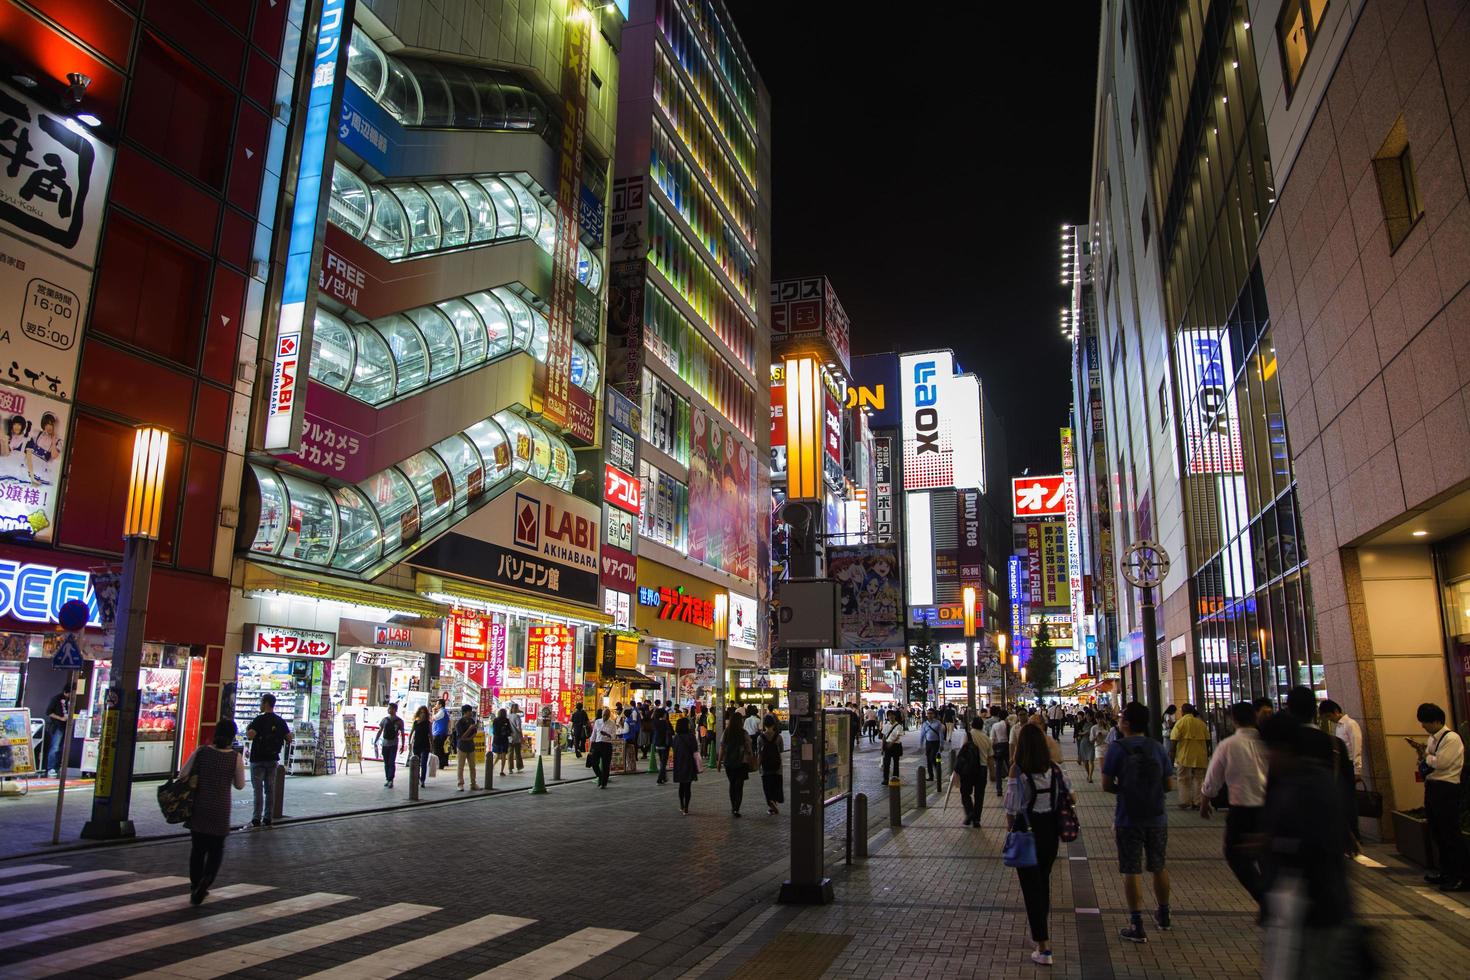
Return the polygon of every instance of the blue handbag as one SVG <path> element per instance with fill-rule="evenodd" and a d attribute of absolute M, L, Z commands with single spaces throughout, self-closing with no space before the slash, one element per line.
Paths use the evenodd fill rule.
<path fill-rule="evenodd" d="M 1004 865 L 1013 868 L 1029 868 L 1037 866 L 1038 862 L 1034 833 L 1029 829 L 1029 822 L 1026 818 L 1030 809 L 1029 805 L 1023 813 L 1018 814 L 1013 824 L 1013 829 L 1007 834 L 1002 856 Z M 1032 798 L 1034 803 L 1034 785 Z"/>

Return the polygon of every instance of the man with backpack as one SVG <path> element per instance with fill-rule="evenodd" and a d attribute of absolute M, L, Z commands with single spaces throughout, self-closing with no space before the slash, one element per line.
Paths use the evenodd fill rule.
<path fill-rule="evenodd" d="M 1104 791 L 1116 794 L 1115 831 L 1119 863 L 1130 913 L 1130 925 L 1119 932 L 1122 939 L 1138 943 L 1148 942 L 1142 920 L 1142 874 L 1145 868 L 1151 873 L 1157 906 L 1153 921 L 1162 931 L 1170 930 L 1170 880 L 1166 866 L 1167 832 L 1165 795 L 1173 786 L 1172 762 L 1163 746 L 1147 737 L 1148 709 L 1135 701 L 1125 706 L 1120 720 L 1121 738 L 1110 746 L 1102 767 Z"/>
<path fill-rule="evenodd" d="M 994 764 L 994 750 L 981 718 L 977 715 L 974 719 L 966 737 L 956 755 L 954 776 L 959 779 L 962 801 L 966 815 L 964 825 L 979 828 L 980 824 L 988 775 Z M 1001 782 L 1002 774 L 996 771 L 996 782 Z"/>

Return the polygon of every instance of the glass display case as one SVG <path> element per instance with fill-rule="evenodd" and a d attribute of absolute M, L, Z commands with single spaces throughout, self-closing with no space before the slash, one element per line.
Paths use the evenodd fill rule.
<path fill-rule="evenodd" d="M 171 773 L 178 762 L 175 757 L 181 719 L 182 681 L 188 658 L 188 649 L 145 642 L 139 680 L 140 702 L 133 768 L 135 777 Z M 81 768 L 84 772 L 96 772 L 100 752 L 105 696 L 112 679 L 112 663 L 97 660 L 86 699 L 85 715 L 78 713 L 77 730 L 84 732 Z"/>

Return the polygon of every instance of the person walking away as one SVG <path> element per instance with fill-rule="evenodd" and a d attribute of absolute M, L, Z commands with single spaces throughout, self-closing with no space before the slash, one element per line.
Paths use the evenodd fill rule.
<path fill-rule="evenodd" d="M 1084 765 L 1089 783 L 1094 781 L 1095 767 L 1100 755 L 1105 755 L 1108 745 L 1109 736 L 1112 731 L 1112 726 L 1106 716 L 1098 715 L 1093 718 L 1086 740 L 1092 743 L 1091 757 Z"/>
<path fill-rule="evenodd" d="M 639 754 L 638 758 L 643 759 L 648 758 L 652 748 L 654 713 L 646 699 L 638 705 L 639 736 L 638 740 Z"/>
<path fill-rule="evenodd" d="M 659 771 L 657 783 L 664 784 L 668 782 L 667 776 L 673 730 L 668 720 L 667 712 L 661 708 L 655 710 L 652 735 L 652 745 L 658 759 Z"/>
<path fill-rule="evenodd" d="M 738 716 L 732 712 L 722 737 L 717 762 L 717 769 L 723 768 L 727 777 L 733 818 L 739 818 L 745 781 L 748 776 L 752 757 L 752 750 L 749 738 Z"/>
<path fill-rule="evenodd" d="M 591 766 L 597 778 L 599 788 L 606 789 L 609 781 L 613 747 L 616 736 L 616 731 L 608 708 L 603 708 L 598 713 L 597 719 L 593 722 L 589 750 Z"/>
<path fill-rule="evenodd" d="M 748 704 L 745 709 L 745 715 L 743 721 L 743 727 L 752 745 L 760 733 L 762 726 L 757 707 Z"/>
<path fill-rule="evenodd" d="M 1262 696 L 1254 699 L 1253 704 L 1257 711 L 1257 726 L 1258 730 L 1262 728 L 1267 720 L 1274 714 L 1275 706 L 1274 702 L 1270 697 Z"/>
<path fill-rule="evenodd" d="M 637 714 L 634 708 L 630 707 L 624 712 L 621 733 L 621 737 L 623 741 L 623 772 L 628 773 L 634 772 L 637 767 L 638 752 L 637 747 L 640 729 Z"/>
<path fill-rule="evenodd" d="M 1137 701 L 1127 704 L 1120 718 L 1121 738 L 1109 748 L 1103 764 L 1103 790 L 1117 795 L 1114 821 L 1119 863 L 1131 924 L 1118 932 L 1122 939 L 1139 943 L 1148 942 L 1142 920 L 1142 874 L 1146 867 L 1151 874 L 1157 906 L 1153 921 L 1162 930 L 1170 930 L 1170 880 L 1166 865 L 1167 829 L 1165 795 L 1172 787 L 1172 764 L 1163 746 L 1147 737 L 1148 709 Z"/>
<path fill-rule="evenodd" d="M 511 728 L 511 732 L 509 740 L 509 767 L 512 771 L 518 773 L 524 771 L 524 762 L 522 756 L 524 737 L 524 723 L 519 703 L 512 701 L 509 707 L 509 721 Z"/>
<path fill-rule="evenodd" d="M 1352 805 L 1345 808 L 1346 820 L 1355 850 L 1360 850 L 1361 845 L 1356 804 L 1356 785 L 1364 780 L 1362 752 L 1363 741 L 1361 727 L 1358 722 L 1347 715 L 1336 701 L 1324 700 L 1318 710 L 1334 727 L 1334 735 L 1341 740 L 1346 751 L 1346 757 L 1351 766 L 1355 793 L 1349 801 Z"/>
<path fill-rule="evenodd" d="M 216 725 L 211 745 L 197 747 L 180 768 L 178 779 L 182 780 L 192 775 L 197 777 L 192 812 L 187 823 L 191 836 L 189 867 L 191 890 L 190 899 L 193 906 L 201 904 L 218 874 L 222 860 L 225 842 L 230 830 L 231 790 L 242 790 L 245 785 L 244 756 L 234 750 L 233 745 L 238 729 L 233 720 L 223 718 Z"/>
<path fill-rule="evenodd" d="M 697 759 L 700 753 L 698 740 L 691 730 L 688 717 L 681 717 L 675 725 L 672 741 L 672 751 L 673 761 L 672 772 L 673 780 L 677 786 L 680 811 L 687 816 L 692 797 L 692 782 L 697 781 L 699 769 Z"/>
<path fill-rule="evenodd" d="M 883 768 L 883 780 L 886 785 L 892 778 L 900 778 L 899 768 L 902 751 L 902 740 L 905 730 L 895 711 L 890 711 L 888 717 L 882 740 Z"/>
<path fill-rule="evenodd" d="M 422 786 L 427 776 L 429 755 L 432 749 L 432 724 L 427 706 L 420 706 L 415 712 L 410 734 L 410 751 L 413 763 L 417 765 L 418 783 Z"/>
<path fill-rule="evenodd" d="M 1048 718 L 1051 736 L 1056 742 L 1060 740 L 1064 718 L 1064 710 L 1059 702 L 1053 701 L 1048 713 Z"/>
<path fill-rule="evenodd" d="M 491 728 L 491 751 L 501 776 L 507 775 L 507 767 L 510 762 L 511 743 L 514 739 L 514 728 L 510 713 L 506 708 L 501 708 L 493 720 Z"/>
<path fill-rule="evenodd" d="M 577 702 L 571 717 L 572 739 L 575 757 L 582 758 L 584 749 L 584 745 L 588 736 L 590 724 L 588 715 L 582 702 Z"/>
<path fill-rule="evenodd" d="M 1212 800 L 1224 789 L 1229 792 L 1224 841 L 1224 855 L 1227 865 L 1260 908 L 1260 916 L 1264 920 L 1265 908 L 1259 859 L 1253 842 L 1261 827 L 1261 816 L 1266 794 L 1266 752 L 1256 726 L 1256 710 L 1250 702 L 1238 702 L 1229 709 L 1236 731 L 1221 742 L 1209 762 L 1205 775 L 1199 804 L 1201 816 L 1208 819 L 1213 811 Z"/>
<path fill-rule="evenodd" d="M 1299 754 L 1315 760 L 1327 769 L 1334 778 L 1339 800 L 1333 812 L 1342 813 L 1345 821 L 1351 819 L 1355 831 L 1356 795 L 1355 782 L 1347 748 L 1340 739 L 1324 730 L 1317 724 L 1317 704 L 1315 692 L 1309 687 L 1298 685 L 1288 692 L 1284 713 L 1291 716 L 1298 724 Z M 1358 848 L 1355 834 L 1348 833 L 1349 853 L 1357 854 Z M 1258 719 L 1258 728 L 1263 724 Z"/>
<path fill-rule="evenodd" d="M 1093 780 L 1093 774 L 1096 755 L 1096 743 L 1093 738 L 1093 730 L 1096 726 L 1096 719 L 1089 710 L 1085 715 L 1079 716 L 1076 733 L 1077 756 L 1079 764 L 1085 773 L 1090 784 Z"/>
<path fill-rule="evenodd" d="M 944 745 L 949 746 L 955 728 L 958 716 L 954 705 L 946 702 L 941 717 L 943 723 Z"/>
<path fill-rule="evenodd" d="M 438 756 L 440 769 L 447 769 L 448 759 L 448 753 L 446 743 L 450 730 L 450 716 L 447 706 L 447 697 L 440 699 L 434 712 L 431 731 L 433 753 Z"/>
<path fill-rule="evenodd" d="M 1033 867 L 1016 868 L 1024 900 L 1032 940 L 1035 946 L 1030 958 L 1038 965 L 1052 965 L 1053 959 L 1049 938 L 1050 877 L 1059 848 L 1060 826 L 1058 812 L 1065 803 L 1075 803 L 1070 786 L 1060 768 L 1052 760 L 1045 744 L 1044 729 L 1039 726 L 1025 726 L 1018 737 L 1016 758 L 1009 772 L 1004 803 L 1007 816 L 1007 829 L 1029 829 L 1034 836 L 1037 862 Z"/>
<path fill-rule="evenodd" d="M 1010 724 L 1003 706 L 992 706 L 993 721 L 989 734 L 993 747 L 995 763 L 995 790 L 998 798 L 1003 796 L 1004 784 L 1003 774 L 1008 772 L 1010 763 Z"/>
<path fill-rule="evenodd" d="M 283 719 L 274 713 L 275 697 L 267 692 L 260 697 L 261 713 L 252 720 L 247 728 L 246 735 L 250 742 L 250 777 L 254 797 L 252 827 L 270 826 L 273 812 L 274 784 L 275 771 L 284 745 L 292 741 L 293 735 Z"/>
<path fill-rule="evenodd" d="M 63 781 L 66 774 L 61 771 L 61 751 L 71 699 L 64 684 L 62 689 L 51 698 L 47 706 L 44 729 L 44 738 L 45 754 L 44 759 L 45 771 L 44 775 L 54 771 Z"/>
<path fill-rule="evenodd" d="M 962 802 L 966 816 L 964 825 L 978 828 L 980 824 L 988 775 L 995 763 L 993 745 L 985 730 L 983 719 L 977 715 L 972 721 L 968 734 L 957 753 L 954 765 L 955 775 L 959 778 Z M 997 782 L 1001 781 L 1000 774 L 996 769 Z"/>
<path fill-rule="evenodd" d="M 782 755 L 784 751 L 783 739 L 779 730 L 778 720 L 774 714 L 768 714 L 765 718 L 762 732 L 757 740 L 763 790 L 769 813 L 774 816 L 779 814 L 778 804 L 784 803 Z"/>
<path fill-rule="evenodd" d="M 1467 863 L 1466 847 L 1460 830 L 1459 809 L 1460 785 L 1464 759 L 1464 746 L 1459 734 L 1447 727 L 1445 711 L 1434 703 L 1424 703 L 1417 708 L 1416 718 L 1429 737 L 1426 743 L 1406 738 L 1418 756 L 1418 771 L 1424 779 L 1424 804 L 1430 832 L 1435 841 L 1439 856 L 1439 875 L 1426 875 L 1426 880 L 1439 885 L 1441 891 L 1470 891 L 1470 867 Z"/>
<path fill-rule="evenodd" d="M 458 791 L 465 790 L 465 770 L 468 763 L 472 791 L 478 791 L 478 774 L 474 759 L 475 745 L 475 737 L 480 727 L 471 705 L 462 705 L 461 716 L 455 724 L 454 735 L 457 763 Z"/>
<path fill-rule="evenodd" d="M 399 740 L 403 734 L 404 729 L 403 720 L 397 716 L 397 704 L 391 701 L 387 706 L 387 715 L 380 723 L 374 743 L 380 747 L 385 773 L 385 788 L 392 788 L 394 783 Z"/>
<path fill-rule="evenodd" d="M 1174 724 L 1169 736 L 1174 765 L 1179 785 L 1179 805 L 1181 809 L 1197 809 L 1200 804 L 1200 784 L 1208 764 L 1208 729 L 1192 704 L 1185 702 L 1180 710 L 1181 717 Z"/>

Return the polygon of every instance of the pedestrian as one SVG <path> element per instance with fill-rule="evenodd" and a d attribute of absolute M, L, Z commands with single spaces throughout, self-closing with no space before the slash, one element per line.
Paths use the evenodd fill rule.
<path fill-rule="evenodd" d="M 1173 724 L 1168 737 L 1173 762 L 1179 786 L 1179 809 L 1198 809 L 1200 804 L 1200 784 L 1208 764 L 1209 752 L 1208 746 L 1209 734 L 1207 727 L 1191 703 L 1184 703 L 1179 710 L 1180 716 Z"/>
<path fill-rule="evenodd" d="M 511 745 L 514 739 L 514 728 L 510 713 L 506 708 L 501 708 L 493 720 L 491 730 L 491 751 L 501 776 L 506 776 L 510 758 Z"/>
<path fill-rule="evenodd" d="M 752 751 L 749 738 L 738 716 L 732 712 L 721 740 L 717 762 L 717 769 L 723 768 L 727 776 L 733 818 L 739 818 L 745 781 L 748 776 L 752 757 Z"/>
<path fill-rule="evenodd" d="M 1130 916 L 1130 925 L 1119 932 L 1122 939 L 1139 943 L 1148 942 L 1142 920 L 1142 874 L 1145 868 L 1150 872 L 1157 905 L 1153 920 L 1160 930 L 1170 930 L 1170 881 L 1166 865 L 1167 829 L 1165 794 L 1173 787 L 1172 764 L 1163 746 L 1147 737 L 1148 709 L 1136 701 L 1124 707 L 1119 724 L 1122 737 L 1110 747 L 1103 762 L 1103 790 L 1117 795 L 1114 820 L 1119 866 Z"/>
<path fill-rule="evenodd" d="M 637 713 L 638 723 L 638 745 L 639 753 L 638 758 L 646 759 L 650 754 L 652 747 L 654 712 L 646 699 L 639 704 Z"/>
<path fill-rule="evenodd" d="M 261 712 L 249 723 L 245 734 L 250 741 L 250 776 L 254 799 L 252 827 L 270 826 L 274 810 L 275 772 L 283 747 L 292 741 L 293 735 L 283 719 L 274 713 L 275 696 L 267 692 L 260 697 Z"/>
<path fill-rule="evenodd" d="M 993 747 L 995 762 L 995 790 L 998 798 L 1003 796 L 1004 788 L 1004 780 L 1000 776 L 1009 770 L 1010 760 L 1010 726 L 1004 706 L 996 705 L 991 710 L 993 721 L 989 734 Z"/>
<path fill-rule="evenodd" d="M 1163 736 L 1166 741 L 1170 739 L 1173 727 L 1176 723 L 1179 709 L 1175 704 L 1169 704 L 1165 710 L 1162 719 L 1162 732 Z"/>
<path fill-rule="evenodd" d="M 1259 855 L 1253 841 L 1261 828 L 1261 816 L 1266 794 L 1266 751 L 1256 726 L 1256 709 L 1250 702 L 1235 703 L 1230 709 L 1235 731 L 1221 742 L 1210 761 L 1204 779 L 1200 803 L 1200 815 L 1208 820 L 1213 808 L 1212 801 L 1223 789 L 1227 791 L 1228 802 L 1224 840 L 1224 854 L 1228 867 L 1258 906 L 1261 918 L 1265 915 L 1264 893 L 1262 888 Z"/>
<path fill-rule="evenodd" d="M 668 782 L 668 769 L 673 730 L 668 720 L 667 713 L 663 708 L 655 708 L 652 730 L 652 744 L 658 760 L 659 770 L 657 784 L 664 784 Z"/>
<path fill-rule="evenodd" d="M 1053 960 L 1049 937 L 1050 876 L 1059 849 L 1060 827 L 1058 812 L 1067 803 L 1076 803 L 1062 769 L 1052 759 L 1045 743 L 1045 728 L 1027 725 L 1023 727 L 1017 742 L 1016 758 L 1010 769 L 1004 803 L 1007 816 L 1007 830 L 1026 829 L 1033 835 L 1037 860 L 1035 866 L 1017 868 L 1034 948 L 1030 959 L 1039 965 L 1051 965 Z"/>
<path fill-rule="evenodd" d="M 697 703 L 695 708 L 697 735 L 701 748 L 701 752 L 707 754 L 711 743 L 712 735 L 710 728 L 710 716 L 708 707 Z"/>
<path fill-rule="evenodd" d="M 681 813 L 687 816 L 692 797 L 692 783 L 698 779 L 700 749 L 697 738 L 691 731 L 688 717 L 681 717 L 675 725 L 672 743 L 673 766 L 672 776 L 678 788 L 679 805 Z"/>
<path fill-rule="evenodd" d="M 456 723 L 454 731 L 454 739 L 457 761 L 458 791 L 466 789 L 464 783 L 466 764 L 468 764 L 472 791 L 478 791 L 478 774 L 474 756 L 475 750 L 475 737 L 481 727 L 474 714 L 474 708 L 467 704 L 462 706 L 461 716 Z"/>
<path fill-rule="evenodd" d="M 512 771 L 518 773 L 524 771 L 524 762 L 522 756 L 524 737 L 523 717 L 519 703 L 512 701 L 509 707 L 509 721 L 511 728 L 509 739 L 509 766 Z"/>
<path fill-rule="evenodd" d="M 1089 783 L 1094 781 L 1095 769 L 1100 755 L 1105 755 L 1108 745 L 1108 739 L 1112 729 L 1110 721 L 1106 715 L 1096 715 L 1088 731 L 1086 740 L 1091 743 L 1091 758 L 1084 765 Z"/>
<path fill-rule="evenodd" d="M 447 708 L 447 696 L 440 699 L 434 712 L 431 732 L 433 752 L 437 755 L 440 769 L 447 768 L 448 760 L 448 753 L 446 743 L 450 729 L 450 715 Z"/>
<path fill-rule="evenodd" d="M 589 751 L 591 766 L 598 780 L 599 788 L 606 789 L 609 781 L 615 731 L 609 709 L 602 708 L 592 726 L 591 741 Z"/>
<path fill-rule="evenodd" d="M 432 724 L 427 706 L 421 706 L 415 711 L 410 736 L 411 764 L 417 764 L 417 777 L 419 785 L 423 784 L 427 776 L 429 756 L 432 750 Z"/>
<path fill-rule="evenodd" d="M 992 743 L 985 731 L 983 718 L 977 716 L 972 720 L 968 735 L 957 752 L 954 765 L 955 773 L 959 780 L 963 807 L 966 815 L 964 825 L 979 828 L 981 819 L 987 780 L 990 772 L 996 772 L 997 782 L 1001 781 L 999 771 L 994 769 L 995 757 Z"/>
<path fill-rule="evenodd" d="M 1424 703 L 1417 708 L 1416 718 L 1423 729 L 1430 737 L 1425 743 L 1406 738 L 1418 756 L 1418 773 L 1424 783 L 1424 805 L 1430 833 L 1434 838 L 1439 856 L 1439 874 L 1426 876 L 1427 881 L 1439 885 L 1441 891 L 1470 891 L 1470 872 L 1464 839 L 1460 831 L 1459 805 L 1461 777 L 1464 759 L 1464 746 L 1459 734 L 1447 727 L 1445 711 L 1434 703 Z"/>
<path fill-rule="evenodd" d="M 1053 700 L 1047 716 L 1049 723 L 1050 732 L 1051 736 L 1054 741 L 1059 741 L 1061 734 L 1064 717 L 1064 710 L 1059 702 Z"/>
<path fill-rule="evenodd" d="M 65 773 L 61 772 L 61 752 L 70 705 L 70 698 L 67 688 L 64 684 L 60 691 L 50 699 L 46 709 L 46 715 L 44 727 L 45 765 L 45 775 L 54 771 L 60 779 L 65 780 Z"/>
<path fill-rule="evenodd" d="M 204 900 L 220 869 L 226 838 L 230 831 L 231 789 L 240 790 L 245 786 L 244 756 L 232 748 L 238 729 L 233 720 L 223 719 L 216 724 L 210 745 L 197 747 L 181 766 L 177 779 L 183 780 L 192 775 L 197 777 L 191 814 L 188 821 L 191 837 L 189 868 L 192 904 L 197 906 Z"/>
<path fill-rule="evenodd" d="M 746 705 L 743 725 L 745 732 L 753 745 L 761 730 L 762 726 L 758 709 L 753 705 Z"/>
<path fill-rule="evenodd" d="M 900 778 L 900 759 L 902 755 L 902 741 L 904 729 L 896 711 L 889 711 L 882 741 L 883 747 L 883 780 L 885 784 L 894 778 Z"/>
<path fill-rule="evenodd" d="M 937 787 L 940 781 L 942 769 L 940 758 L 941 743 L 944 738 L 944 725 L 935 709 L 929 709 L 920 727 L 920 740 L 926 768 L 930 781 Z"/>
<path fill-rule="evenodd" d="M 757 742 L 763 790 L 770 815 L 779 815 L 779 804 L 784 802 L 782 755 L 784 751 L 784 746 L 777 717 L 773 714 L 767 714 L 765 718 L 763 728 Z"/>
<path fill-rule="evenodd" d="M 583 748 L 589 733 L 590 724 L 588 715 L 582 702 L 577 702 L 570 719 L 571 723 L 572 739 L 575 756 L 580 759 L 583 755 Z"/>
<path fill-rule="evenodd" d="M 1086 774 L 1088 783 L 1093 782 L 1093 775 L 1096 756 L 1096 743 L 1093 738 L 1093 729 L 1097 726 L 1096 719 L 1089 709 L 1085 714 L 1079 716 L 1076 733 L 1076 740 L 1078 762 Z"/>
<path fill-rule="evenodd" d="M 638 755 L 638 743 L 640 727 L 635 707 L 630 707 L 624 711 L 620 733 L 623 744 L 622 770 L 629 773 L 636 771 Z"/>
<path fill-rule="evenodd" d="M 390 702 L 387 706 L 387 715 L 380 721 L 374 744 L 380 747 L 385 773 L 385 788 L 392 788 L 394 783 L 399 741 L 404 731 L 403 720 L 397 716 L 397 702 Z"/>
<path fill-rule="evenodd" d="M 1349 853 L 1355 854 L 1359 851 L 1356 839 L 1356 795 L 1354 775 L 1347 748 L 1339 738 L 1323 730 L 1317 723 L 1317 701 L 1313 689 L 1299 684 L 1288 692 L 1284 713 L 1292 717 L 1300 727 L 1297 736 L 1300 743 L 1297 753 L 1322 765 L 1333 778 L 1338 798 L 1332 808 L 1351 828 L 1347 834 Z"/>
<path fill-rule="evenodd" d="M 1257 711 L 1257 729 L 1261 729 L 1274 712 L 1274 702 L 1269 696 L 1262 696 L 1254 699 L 1253 704 Z"/>
<path fill-rule="evenodd" d="M 958 716 L 954 704 L 946 703 L 941 716 L 944 728 L 944 745 L 949 745 L 955 728 Z"/>
<path fill-rule="evenodd" d="M 1361 845 L 1356 804 L 1356 786 L 1363 780 L 1362 733 L 1359 723 L 1347 715 L 1336 701 L 1324 700 L 1319 707 L 1319 713 L 1332 724 L 1334 735 L 1341 741 L 1346 752 L 1346 759 L 1351 768 L 1354 792 L 1346 800 L 1347 805 L 1343 810 L 1352 845 L 1351 849 L 1354 854 L 1361 850 Z M 1465 871 L 1470 875 L 1470 866 Z"/>

